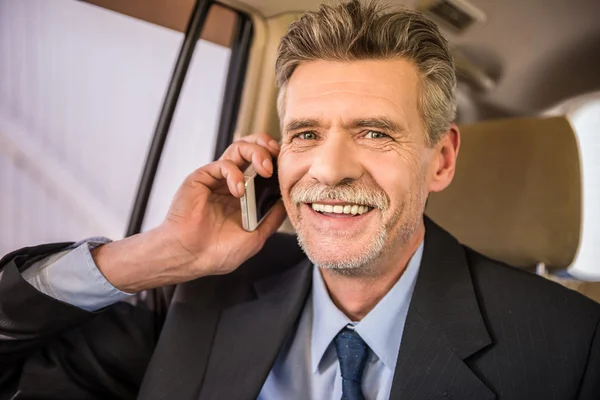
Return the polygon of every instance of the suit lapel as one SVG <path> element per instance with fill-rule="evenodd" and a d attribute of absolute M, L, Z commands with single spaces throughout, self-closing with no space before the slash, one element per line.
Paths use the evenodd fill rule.
<path fill-rule="evenodd" d="M 495 395 L 479 379 L 464 362 L 466 358 L 489 345 L 491 341 L 479 309 L 466 257 L 462 246 L 450 235 L 426 218 L 426 230 L 424 254 L 408 314 L 399 354 L 390 399 L 494 399 Z"/>
<path fill-rule="evenodd" d="M 311 285 L 311 264 L 298 246 L 294 236 L 274 234 L 267 242 L 261 252 L 233 273 L 228 275 L 207 277 L 178 285 L 174 295 L 162 331 L 159 326 L 160 337 L 140 388 L 138 398 L 146 400 L 196 400 L 200 397 L 204 399 L 240 399 L 256 397 L 287 334 L 291 331 L 304 304 Z"/>
<path fill-rule="evenodd" d="M 303 307 L 311 285 L 310 262 L 306 260 L 295 267 L 279 275 L 255 283 L 257 298 L 251 301 L 235 305 L 223 311 L 216 332 L 212 349 L 200 395 L 200 400 L 229 399 L 256 399 L 287 336 L 291 333 Z"/>
<path fill-rule="evenodd" d="M 206 362 L 209 356 L 211 344 L 220 313 L 219 308 L 200 309 L 190 304 L 182 303 L 174 303 L 169 310 L 159 341 L 146 372 L 137 399 L 152 400 L 163 400 L 178 399 L 187 400 L 197 399 L 200 382 L 206 371 Z"/>

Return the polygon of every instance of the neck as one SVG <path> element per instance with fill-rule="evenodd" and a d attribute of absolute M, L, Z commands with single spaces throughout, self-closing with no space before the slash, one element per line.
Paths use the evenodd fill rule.
<path fill-rule="evenodd" d="M 422 222 L 419 227 L 405 244 L 385 252 L 376 262 L 373 269 L 376 273 L 366 276 L 352 276 L 342 275 L 332 270 L 320 269 L 322 276 L 331 298 L 338 308 L 353 321 L 361 321 L 391 289 L 402 276 L 411 258 L 418 248 L 424 237 L 424 226 Z"/>

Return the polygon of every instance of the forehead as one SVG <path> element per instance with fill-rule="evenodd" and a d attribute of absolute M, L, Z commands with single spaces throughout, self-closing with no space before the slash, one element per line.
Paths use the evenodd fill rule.
<path fill-rule="evenodd" d="M 392 118 L 401 119 L 408 125 L 416 123 L 412 118 L 419 118 L 417 105 L 418 85 L 419 78 L 417 69 L 412 62 L 402 59 L 391 60 L 364 60 L 347 62 L 327 61 L 313 61 L 304 63 L 298 66 L 287 83 L 283 116 L 283 125 L 295 118 L 317 118 L 321 120 L 361 118 L 371 115 L 386 115 Z"/>

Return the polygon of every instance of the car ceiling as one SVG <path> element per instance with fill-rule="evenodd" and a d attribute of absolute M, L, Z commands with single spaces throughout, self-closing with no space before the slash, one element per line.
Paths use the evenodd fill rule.
<path fill-rule="evenodd" d="M 533 115 L 569 98 L 600 89 L 600 0 L 449 0 L 470 4 L 485 14 L 485 21 L 474 25 L 460 33 L 441 27 L 448 38 L 458 60 L 466 61 L 467 65 L 484 74 L 492 84 L 484 91 L 459 71 L 459 108 L 462 122 L 513 115 Z M 85 0 L 108 8 L 177 29 L 184 26 L 184 21 L 194 4 L 194 0 L 137 0 L 123 3 L 117 0 Z M 221 0 L 231 5 L 240 4 L 267 18 L 286 13 L 299 13 L 311 9 L 317 9 L 322 0 Z M 441 0 L 391 0 L 391 4 L 402 4 L 417 9 L 424 2 L 433 2 Z M 170 15 L 172 21 L 165 23 L 158 22 Z"/>

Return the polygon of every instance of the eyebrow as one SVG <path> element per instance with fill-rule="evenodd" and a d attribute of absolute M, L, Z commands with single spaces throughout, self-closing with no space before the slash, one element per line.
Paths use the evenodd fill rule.
<path fill-rule="evenodd" d="M 344 128 L 373 128 L 382 130 L 390 132 L 397 132 L 405 130 L 404 127 L 386 117 L 381 116 L 381 117 L 358 119 L 351 120 L 348 124 L 344 124 Z"/>
<path fill-rule="evenodd" d="M 286 133 L 303 129 L 312 128 L 316 127 L 321 125 L 321 121 L 317 119 L 295 119 L 286 124 L 284 131 Z"/>
<path fill-rule="evenodd" d="M 343 124 L 344 129 L 369 128 L 379 129 L 390 132 L 398 132 L 406 130 L 403 126 L 384 116 L 380 116 L 378 117 L 353 119 Z M 286 124 L 284 131 L 284 133 L 305 129 L 313 128 L 323 125 L 320 119 L 300 119 L 295 119 Z"/>

